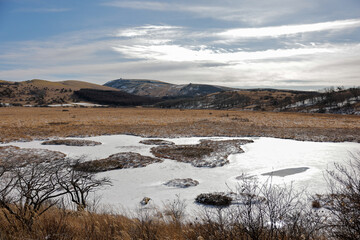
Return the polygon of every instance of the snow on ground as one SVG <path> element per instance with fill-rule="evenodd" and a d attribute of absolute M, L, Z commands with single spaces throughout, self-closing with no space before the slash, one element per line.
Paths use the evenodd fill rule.
<path fill-rule="evenodd" d="M 69 103 L 67 104 L 51 104 L 47 106 L 52 107 L 72 107 L 76 106 L 91 107 L 104 107 L 108 105 L 104 105 L 89 103 Z"/>
<path fill-rule="evenodd" d="M 327 186 L 324 176 L 326 169 L 333 169 L 333 162 L 343 162 L 350 159 L 350 153 L 360 152 L 360 144 L 347 142 L 343 143 L 317 142 L 307 142 L 284 139 L 268 138 L 263 137 L 259 138 L 249 138 L 255 141 L 241 146 L 245 153 L 229 155 L 230 164 L 221 167 L 211 168 L 197 168 L 188 163 L 183 163 L 167 159 L 163 162 L 151 164 L 143 168 L 114 170 L 97 174 L 101 177 L 106 176 L 112 178 L 113 186 L 98 190 L 97 195 L 102 195 L 101 204 L 112 210 L 127 210 L 131 212 L 140 208 L 140 201 L 145 197 L 150 197 L 153 205 L 161 206 L 174 199 L 179 195 L 181 199 L 186 201 L 188 212 L 199 209 L 194 200 L 198 194 L 211 192 L 234 191 L 238 183 L 237 177 L 243 173 L 257 177 L 261 181 L 269 180 L 269 176 L 262 176 L 261 174 L 283 169 L 305 167 L 310 168 L 304 172 L 283 177 L 272 177 L 272 182 L 277 184 L 292 183 L 295 188 L 300 189 L 306 188 L 309 193 L 326 193 Z M 53 150 L 62 152 L 71 157 L 85 156 L 88 161 L 107 157 L 112 154 L 123 152 L 134 152 L 149 156 L 153 156 L 150 152 L 152 146 L 138 143 L 146 138 L 127 135 L 113 135 L 108 136 L 89 137 L 84 139 L 101 142 L 103 145 L 81 147 L 57 145 L 41 145 L 42 141 L 22 142 L 16 142 L 5 144 L 0 144 L 0 146 L 12 145 L 24 148 L 37 148 Z M 164 186 L 164 183 L 174 178 L 190 178 L 199 181 L 199 185 L 191 188 L 180 188 Z M 194 137 L 190 138 L 174 138 L 164 139 L 179 144 L 197 144 L 202 139 L 222 140 L 237 139 L 224 137 L 208 138 Z"/>

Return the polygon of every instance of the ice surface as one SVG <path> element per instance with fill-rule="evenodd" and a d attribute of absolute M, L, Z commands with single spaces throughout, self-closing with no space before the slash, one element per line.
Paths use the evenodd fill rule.
<path fill-rule="evenodd" d="M 264 176 L 274 176 L 283 177 L 295 174 L 301 173 L 309 169 L 310 168 L 304 167 L 301 167 L 297 168 L 288 168 L 274 171 L 261 174 Z"/>
<path fill-rule="evenodd" d="M 265 181 L 270 178 L 261 174 L 288 168 L 310 168 L 303 172 L 283 177 L 273 176 L 271 180 L 274 184 L 293 183 L 294 188 L 301 189 L 306 188 L 309 193 L 324 193 L 328 189 L 324 176 L 326 169 L 333 169 L 334 162 L 343 162 L 351 158 L 349 154 L 359 152 L 360 144 L 348 142 L 341 143 L 319 142 L 307 142 L 284 139 L 268 138 L 263 137 L 259 138 L 249 138 L 255 141 L 241 146 L 245 153 L 229 155 L 230 163 L 222 167 L 210 168 L 197 168 L 189 164 L 166 159 L 161 163 L 155 163 L 143 168 L 114 170 L 97 174 L 101 177 L 106 176 L 112 178 L 113 186 L 99 190 L 96 194 L 102 196 L 101 204 L 115 210 L 125 209 L 131 211 L 140 208 L 140 201 L 145 197 L 150 197 L 154 205 L 161 206 L 174 199 L 179 195 L 181 199 L 186 201 L 188 212 L 200 209 L 194 201 L 197 195 L 201 193 L 234 191 L 239 181 L 235 178 L 244 173 L 255 176 L 261 181 Z M 145 138 L 127 135 L 112 135 L 95 137 L 79 138 L 101 142 L 102 145 L 81 147 L 57 145 L 41 145 L 42 141 L 22 142 L 14 142 L 6 144 L 0 144 L 0 146 L 12 145 L 24 148 L 37 148 L 53 150 L 62 152 L 71 157 L 85 156 L 87 160 L 105 158 L 112 154 L 132 151 L 148 156 L 152 156 L 150 150 L 151 146 L 138 143 Z M 200 182 L 198 186 L 184 189 L 165 186 L 164 183 L 174 178 L 191 178 Z M 197 144 L 201 139 L 226 140 L 239 138 L 216 137 L 210 138 L 191 137 L 193 138 L 161 138 L 179 144 Z"/>

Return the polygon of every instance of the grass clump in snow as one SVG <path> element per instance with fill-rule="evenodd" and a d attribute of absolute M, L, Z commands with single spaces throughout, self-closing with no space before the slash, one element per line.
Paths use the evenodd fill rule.
<path fill-rule="evenodd" d="M 199 144 L 191 145 L 180 145 L 160 146 L 152 148 L 151 151 L 156 157 L 166 158 L 174 160 L 181 162 L 190 163 L 196 167 L 215 167 L 222 166 L 229 163 L 228 159 L 227 159 L 230 154 L 240 153 L 244 152 L 240 146 L 244 144 L 254 142 L 251 140 L 236 139 L 238 140 L 211 141 L 213 140 L 202 140 Z"/>
<path fill-rule="evenodd" d="M 233 199 L 229 196 L 228 196 L 224 193 L 205 193 L 198 195 L 195 200 L 198 203 L 207 205 L 220 206 L 229 206 L 231 203 Z"/>
<path fill-rule="evenodd" d="M 75 146 L 93 146 L 100 145 L 103 143 L 89 140 L 85 140 L 69 139 L 56 139 L 58 140 L 53 140 L 45 141 L 41 144 L 44 145 L 58 145 Z"/>
<path fill-rule="evenodd" d="M 67 154 L 57 151 L 53 151 L 45 149 L 27 148 L 21 148 L 14 146 L 4 146 L 0 148 L 0 165 L 4 162 L 13 164 L 15 166 L 24 166 L 30 163 L 50 162 L 65 158 Z M 2 159 L 5 160 L 6 161 L 2 161 Z"/>
<path fill-rule="evenodd" d="M 173 179 L 163 184 L 169 187 L 173 187 L 186 188 L 196 186 L 200 183 L 198 181 L 190 178 L 182 179 L 178 179 Z"/>
<path fill-rule="evenodd" d="M 139 142 L 146 145 L 174 145 L 175 143 L 170 141 L 158 139 L 146 139 L 148 140 L 143 140 Z"/>
<path fill-rule="evenodd" d="M 130 152 L 126 152 L 124 153 L 119 153 L 111 155 L 107 158 L 98 160 L 88 161 L 80 163 L 75 166 L 76 170 L 88 172 L 101 172 L 118 169 L 146 167 L 147 165 L 158 162 L 162 162 L 163 160 L 156 158 L 141 155 L 141 154 Z"/>

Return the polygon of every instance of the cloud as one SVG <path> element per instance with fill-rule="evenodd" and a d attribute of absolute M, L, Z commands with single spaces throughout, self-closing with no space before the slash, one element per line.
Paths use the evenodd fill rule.
<path fill-rule="evenodd" d="M 166 34 L 170 31 L 176 29 L 180 29 L 181 27 L 170 26 L 154 25 L 147 25 L 145 26 L 131 28 L 119 31 L 120 32 L 116 34 L 116 36 L 121 37 L 134 37 L 147 35 L 151 34 L 155 34 L 159 33 Z"/>
<path fill-rule="evenodd" d="M 269 87 L 286 86 L 290 87 L 301 85 L 305 87 L 337 85 L 352 86 L 358 84 L 360 56 L 356 53 L 360 52 L 360 46 L 359 42 L 345 43 L 338 41 L 331 44 L 331 39 L 327 38 L 328 42 L 319 43 L 314 37 L 307 40 L 301 40 L 295 35 L 272 44 L 279 39 L 265 38 L 255 39 L 263 47 L 259 49 L 253 46 L 254 39 L 245 39 L 241 44 L 225 45 L 213 43 L 229 38 L 218 34 L 228 31 L 208 29 L 200 31 L 180 26 L 162 25 L 147 25 L 130 28 L 123 28 L 84 32 L 75 32 L 53 37 L 42 41 L 13 42 L 0 46 L 0 75 L 3 80 L 20 80 L 36 78 L 55 80 L 70 79 L 78 79 L 102 84 L 109 80 L 119 78 L 143 78 L 160 80 L 181 84 L 190 82 L 195 83 L 214 84 L 232 87 Z M 344 20 L 338 26 L 343 26 L 345 22 L 352 22 Z M 339 27 L 338 31 L 346 29 Z M 333 30 L 335 25 L 330 24 Z"/>
<path fill-rule="evenodd" d="M 326 31 L 341 30 L 349 28 L 356 28 L 360 26 L 360 19 L 350 19 L 348 20 L 344 20 L 328 22 L 315 23 L 311 24 L 291 25 L 277 26 L 258 28 L 246 28 L 232 29 L 221 32 L 216 35 L 227 38 L 235 39 L 240 38 L 254 38 L 273 37 L 277 37 L 285 35 L 292 35 L 302 33 L 317 32 Z"/>
<path fill-rule="evenodd" d="M 218 19 L 226 21 L 233 21 L 254 24 L 260 24 L 284 15 L 290 15 L 295 12 L 307 7 L 312 3 L 305 3 L 301 1 L 289 0 L 286 5 L 282 1 L 276 0 L 269 0 L 264 2 L 258 1 L 239 0 L 235 1 L 224 0 L 222 1 L 213 0 L 199 1 L 188 1 L 184 0 L 181 4 L 170 1 L 169 2 L 149 1 L 121 1 L 115 0 L 102 3 L 103 6 L 109 6 L 114 7 L 135 9 L 140 10 L 161 11 L 184 12 L 192 14 L 196 18 L 209 18 Z"/>
<path fill-rule="evenodd" d="M 236 63 L 253 60 L 259 60 L 283 58 L 305 55 L 310 55 L 333 52 L 334 50 L 330 48 L 316 48 L 312 47 L 292 49 L 271 49 L 264 51 L 253 51 L 255 52 L 247 51 L 215 51 L 204 47 L 199 49 L 192 49 L 177 45 L 154 45 L 146 46 L 137 45 L 133 46 L 126 46 L 112 47 L 117 51 L 121 53 L 126 57 L 130 58 L 147 59 L 151 59 L 164 61 L 187 62 L 199 61 L 197 62 L 206 61 L 231 64 Z"/>
<path fill-rule="evenodd" d="M 289 8 L 280 8 L 276 11 L 266 11 L 266 9 L 256 11 L 250 10 L 253 6 L 247 6 L 249 1 L 240 1 L 230 4 L 222 1 L 220 5 L 218 1 L 207 1 L 202 4 L 200 3 L 187 2 L 180 4 L 168 2 L 142 1 L 109 1 L 102 4 L 105 6 L 142 10 L 161 11 L 184 12 L 194 14 L 194 17 L 211 18 L 229 21 L 236 21 L 258 23 L 256 24 L 263 23 L 265 19 L 272 18 L 279 15 L 288 14 L 292 12 Z"/>
<path fill-rule="evenodd" d="M 270 85 L 272 84 L 277 85 L 285 83 L 286 85 L 291 86 L 298 84 L 297 82 L 292 83 L 288 80 L 297 80 L 308 81 L 303 83 L 304 86 L 319 85 L 325 85 L 329 86 L 334 85 L 343 85 L 350 86 L 358 85 L 358 77 L 360 73 L 360 69 L 357 67 L 360 61 L 360 57 L 355 53 L 360 50 L 360 44 L 335 44 L 337 45 L 326 46 L 335 50 L 331 53 L 322 53 L 304 57 L 300 57 L 294 61 L 289 61 L 285 59 L 276 62 L 260 61 L 248 62 L 245 64 L 239 64 L 228 66 L 228 68 L 232 70 L 234 75 L 246 73 L 246 79 L 256 79 L 257 84 L 261 83 Z"/>

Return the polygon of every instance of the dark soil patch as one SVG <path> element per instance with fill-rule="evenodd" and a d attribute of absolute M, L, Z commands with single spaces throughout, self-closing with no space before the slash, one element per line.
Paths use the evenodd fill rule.
<path fill-rule="evenodd" d="M 51 140 L 43 142 L 42 145 L 58 145 L 75 146 L 93 146 L 100 145 L 103 143 L 89 140 L 85 140 L 69 139 L 63 139 L 61 140 Z"/>
<path fill-rule="evenodd" d="M 118 169 L 134 168 L 145 167 L 150 164 L 155 163 L 162 162 L 163 160 L 156 158 L 141 155 L 137 153 L 129 152 L 119 153 L 111 155 L 107 158 L 98 160 L 90 161 L 83 162 L 74 167 L 78 170 L 86 172 L 101 172 Z"/>
<path fill-rule="evenodd" d="M 172 159 L 181 162 L 190 163 L 196 167 L 215 167 L 222 166 L 230 162 L 227 159 L 230 154 L 240 153 L 244 152 L 240 146 L 244 144 L 254 142 L 251 140 L 246 140 L 240 139 L 238 140 L 226 140 L 222 141 L 202 140 L 200 144 L 192 145 L 180 145 L 160 146 L 152 148 L 151 151 L 156 157 Z"/>
<path fill-rule="evenodd" d="M 172 143 L 174 142 L 158 139 L 150 139 L 146 140 L 143 140 L 139 142 L 146 145 L 173 145 L 176 143 Z"/>
<path fill-rule="evenodd" d="M 225 194 L 226 193 L 204 193 L 199 195 L 198 195 L 195 200 L 198 203 L 206 205 L 221 206 L 229 206 L 231 203 L 233 199 Z"/>

